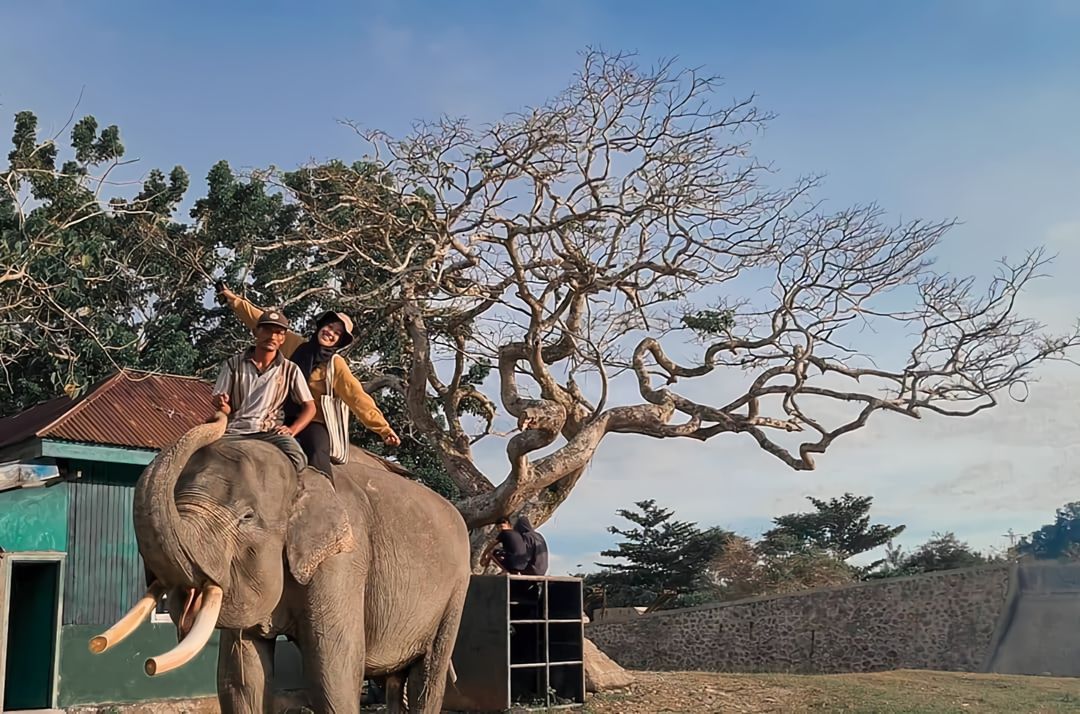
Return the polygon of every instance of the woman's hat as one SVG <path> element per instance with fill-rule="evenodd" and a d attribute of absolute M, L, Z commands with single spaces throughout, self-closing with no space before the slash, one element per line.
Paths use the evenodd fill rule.
<path fill-rule="evenodd" d="M 343 349 L 349 345 L 353 340 L 352 334 L 354 327 L 352 320 L 343 313 L 332 311 L 327 311 L 320 315 L 316 321 L 316 331 L 329 322 L 334 321 L 339 321 L 344 325 L 345 331 L 341 336 L 340 340 L 337 346 L 338 349 Z"/>

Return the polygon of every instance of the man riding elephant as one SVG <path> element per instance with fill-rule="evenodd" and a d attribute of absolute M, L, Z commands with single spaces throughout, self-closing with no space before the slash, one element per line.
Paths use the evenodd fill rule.
<path fill-rule="evenodd" d="M 213 407 L 229 415 L 224 439 L 255 438 L 272 443 L 286 454 L 299 472 L 307 466 L 307 458 L 296 437 L 311 421 L 316 412 L 314 400 L 298 366 L 284 357 L 280 350 L 289 328 L 289 321 L 280 311 L 266 310 L 257 318 L 255 328 L 255 344 L 250 348 L 225 360 L 221 365 L 213 393 Z M 289 396 L 300 408 L 292 424 L 284 425 L 284 405 Z"/>
<path fill-rule="evenodd" d="M 326 311 L 316 318 L 314 329 L 308 338 L 287 329 L 280 347 L 281 354 L 297 364 L 316 402 L 316 412 L 309 425 L 299 436 L 298 440 L 311 466 L 332 477 L 330 438 L 326 424 L 327 416 L 322 412 L 321 397 L 329 391 L 342 400 L 365 427 L 379 436 L 386 445 L 394 447 L 401 445 L 401 440 L 374 401 L 350 369 L 348 363 L 339 353 L 353 341 L 353 323 L 346 314 L 335 311 Z M 219 294 L 241 322 L 251 329 L 256 329 L 261 309 L 230 290 L 222 281 L 216 285 Z M 295 408 L 286 403 L 286 415 L 290 417 Z"/>

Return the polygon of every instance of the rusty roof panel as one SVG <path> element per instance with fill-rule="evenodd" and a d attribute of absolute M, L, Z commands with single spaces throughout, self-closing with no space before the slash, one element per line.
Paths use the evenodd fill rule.
<path fill-rule="evenodd" d="M 60 398 L 46 402 L 15 416 L 0 420 L 0 447 L 34 437 L 138 448 L 159 449 L 173 442 L 191 428 L 213 416 L 211 401 L 212 384 L 201 379 L 123 369 L 78 400 Z"/>
<path fill-rule="evenodd" d="M 41 427 L 53 422 L 71 408 L 73 401 L 65 395 L 40 403 L 13 416 L 0 419 L 0 448 L 19 443 L 28 439 L 34 438 Z"/>

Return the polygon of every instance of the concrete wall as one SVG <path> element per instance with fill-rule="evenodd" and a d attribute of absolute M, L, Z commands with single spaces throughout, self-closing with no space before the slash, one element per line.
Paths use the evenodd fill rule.
<path fill-rule="evenodd" d="M 1080 639 L 1076 638 L 1077 626 L 1080 621 L 1080 562 L 1035 561 L 1022 564 L 1014 572 L 1011 582 L 1009 606 L 1001 619 L 986 670 L 996 673 L 1080 677 Z"/>
<path fill-rule="evenodd" d="M 622 666 L 633 669 L 765 672 L 856 672 L 903 668 L 975 671 L 985 668 L 1000 620 L 1008 608 L 1010 568 L 1003 565 L 892 579 L 795 595 L 761 598 L 649 614 L 625 623 L 589 623 L 585 635 Z"/>
<path fill-rule="evenodd" d="M 624 622 L 634 620 L 643 615 L 647 607 L 612 607 L 614 608 L 598 609 L 594 610 L 592 621 L 598 623 L 607 623 Z"/>

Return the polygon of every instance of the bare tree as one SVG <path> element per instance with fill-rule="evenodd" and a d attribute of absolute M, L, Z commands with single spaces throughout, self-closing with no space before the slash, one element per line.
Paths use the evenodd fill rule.
<path fill-rule="evenodd" d="M 1015 315 L 1016 295 L 1046 264 L 1041 251 L 1003 268 L 987 287 L 934 271 L 931 255 L 952 223 L 912 221 L 889 226 L 874 205 L 824 215 L 809 201 L 814 178 L 779 191 L 765 185 L 770 172 L 750 152 L 750 138 L 770 118 L 749 99 L 714 106 L 717 79 L 668 63 L 642 70 L 627 56 L 590 52 L 570 87 L 551 102 L 478 130 L 454 119 L 419 125 L 404 140 L 354 127 L 372 150 L 369 163 L 313 166 L 281 185 L 304 212 L 292 237 L 255 246 L 256 252 L 291 251 L 294 271 L 280 283 L 345 264 L 364 268 L 330 289 L 341 299 L 382 306 L 411 346 L 405 389 L 414 426 L 428 438 L 464 495 L 457 506 L 475 529 L 522 508 L 539 524 L 564 502 L 608 433 L 702 440 L 742 433 L 793 469 L 807 470 L 840 436 L 862 428 L 874 414 L 971 416 L 996 404 L 1002 391 L 1026 381 L 1040 361 L 1065 357 L 1080 335 L 1047 336 L 1038 322 Z M 482 474 L 472 452 L 479 439 L 498 438 L 496 424 L 507 415 L 517 423 L 506 445 L 506 473 Z M 730 395 L 695 389 L 691 380 L 717 372 L 737 372 L 745 383 Z M 486 361 L 496 368 L 498 383 L 487 390 L 463 379 L 470 365 Z M 878 355 L 859 339 L 870 330 L 885 331 L 884 345 L 908 342 Z M 432 414 L 432 401 L 440 405 L 444 421 Z M 702 344 L 697 357 L 689 355 L 691 342 Z"/>

